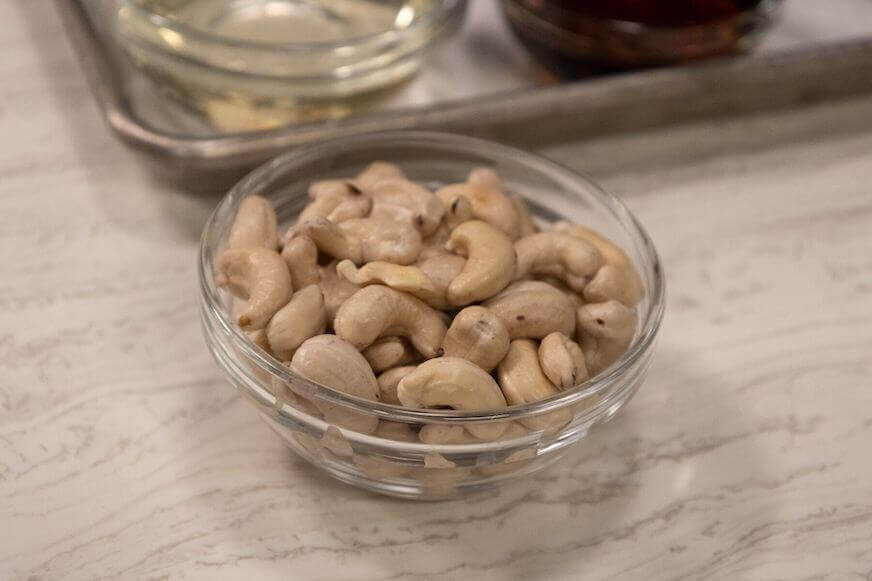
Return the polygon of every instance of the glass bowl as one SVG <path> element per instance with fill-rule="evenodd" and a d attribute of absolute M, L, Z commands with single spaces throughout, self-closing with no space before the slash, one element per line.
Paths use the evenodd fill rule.
<path fill-rule="evenodd" d="M 397 83 L 417 70 L 428 50 L 458 29 L 465 13 L 466 0 L 337 0 L 330 2 L 311 0 L 117 0 L 116 31 L 121 46 L 136 64 L 178 97 L 207 116 L 220 129 L 263 129 L 292 122 L 343 116 L 357 104 L 349 98 Z"/>
<path fill-rule="evenodd" d="M 665 286 L 659 259 L 650 238 L 622 202 L 579 175 L 542 157 L 495 143 L 456 135 L 424 132 L 385 132 L 344 138 L 295 150 L 271 161 L 247 176 L 228 193 L 208 220 L 202 236 L 199 268 L 202 322 L 207 345 L 232 384 L 251 401 L 261 417 L 294 451 L 339 480 L 388 495 L 422 499 L 446 498 L 485 488 L 541 469 L 559 459 L 570 445 L 582 439 L 592 427 L 608 420 L 628 401 L 646 377 L 663 313 Z M 498 172 L 510 192 L 523 195 L 540 224 L 564 219 L 595 227 L 624 248 L 640 272 L 646 293 L 637 307 L 638 324 L 635 336 L 625 355 L 596 377 L 546 400 L 491 411 L 471 412 L 437 409 L 418 410 L 356 398 L 312 382 L 293 372 L 256 346 L 235 323 L 231 314 L 232 296 L 216 285 L 214 274 L 218 257 L 224 248 L 238 205 L 247 196 L 256 194 L 272 200 L 281 224 L 291 223 L 307 201 L 307 187 L 312 181 L 351 176 L 376 159 L 397 163 L 409 178 L 433 188 L 445 183 L 463 181 L 471 168 L 486 166 Z M 418 430 L 453 430 L 457 437 L 449 444 L 430 444 L 419 441 Z M 499 425 L 504 432 L 497 441 L 478 441 L 463 428 L 471 425 L 478 434 Z M 379 419 L 378 430 L 368 435 L 354 430 L 354 426 Z M 333 425 L 322 419 L 323 409 L 343 412 L 331 414 Z"/>
<path fill-rule="evenodd" d="M 540 62 L 559 73 L 573 75 L 667 65 L 703 58 L 745 51 L 752 47 L 772 22 L 781 0 L 710 0 L 691 2 L 575 2 L 571 0 L 503 0 L 506 16 L 515 34 Z"/>

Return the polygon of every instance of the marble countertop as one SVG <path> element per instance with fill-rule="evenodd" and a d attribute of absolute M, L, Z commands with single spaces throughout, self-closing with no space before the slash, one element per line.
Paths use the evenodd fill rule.
<path fill-rule="evenodd" d="M 670 289 L 666 321 L 648 382 L 624 411 L 545 472 L 485 495 L 445 503 L 415 503 L 378 497 L 333 481 L 294 457 L 224 380 L 204 347 L 198 323 L 195 254 L 201 225 L 218 197 L 186 194 L 163 182 L 108 133 L 95 108 L 49 2 L 0 3 L 0 133 L 4 136 L 0 161 L 0 579 L 703 579 L 872 579 L 872 195 L 872 99 L 857 99 L 751 117 L 703 123 L 549 149 L 546 153 L 588 173 L 625 200 L 647 226 L 662 253 Z"/>

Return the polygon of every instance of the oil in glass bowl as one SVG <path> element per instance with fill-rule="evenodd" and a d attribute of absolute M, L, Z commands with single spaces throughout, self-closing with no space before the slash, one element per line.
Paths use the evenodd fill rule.
<path fill-rule="evenodd" d="M 418 69 L 428 49 L 460 27 L 466 0 L 119 0 L 117 29 L 122 45 L 137 65 L 203 113 L 221 129 L 263 129 L 292 122 L 341 117 L 377 97 L 373 93 L 404 80 Z"/>

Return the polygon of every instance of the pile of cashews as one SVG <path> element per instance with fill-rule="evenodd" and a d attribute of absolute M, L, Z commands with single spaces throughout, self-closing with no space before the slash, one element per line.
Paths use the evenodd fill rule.
<path fill-rule="evenodd" d="M 579 384 L 608 367 L 624 353 L 636 333 L 635 306 L 643 296 L 643 283 L 626 252 L 590 228 L 559 222 L 540 232 L 521 197 L 508 194 L 497 174 L 486 168 L 473 169 L 466 182 L 444 186 L 434 193 L 409 179 L 393 164 L 375 161 L 353 179 L 317 181 L 309 186 L 310 202 L 280 240 L 276 215 L 268 199 L 251 195 L 241 202 L 219 263 L 216 280 L 241 302 L 233 317 L 253 342 L 294 371 L 310 380 L 359 397 L 409 407 L 485 411 L 542 400 Z M 469 437 L 480 440 L 499 438 L 506 425 L 473 424 L 466 426 L 424 425 L 418 437 L 427 443 L 458 443 Z M 327 420 L 364 433 L 380 433 L 378 418 L 313 399 L 304 406 Z"/>

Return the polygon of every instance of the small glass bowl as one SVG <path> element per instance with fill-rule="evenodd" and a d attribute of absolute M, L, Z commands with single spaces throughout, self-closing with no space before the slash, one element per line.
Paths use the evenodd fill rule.
<path fill-rule="evenodd" d="M 467 0 L 382 0 L 378 2 L 344 0 L 341 11 L 311 0 L 117 0 L 116 31 L 121 46 L 136 64 L 176 96 L 208 117 L 217 128 L 228 130 L 264 129 L 292 122 L 341 117 L 361 104 L 350 99 L 359 95 L 362 103 L 374 91 L 399 82 L 417 70 L 428 50 L 460 28 Z M 374 22 L 374 11 L 383 10 L 385 17 Z M 315 21 L 307 25 L 307 17 Z"/>
<path fill-rule="evenodd" d="M 505 12 L 512 29 L 520 40 L 541 63 L 561 74 L 575 75 L 668 65 L 704 58 L 746 51 L 755 45 L 760 36 L 772 23 L 781 0 L 763 0 L 730 16 L 708 22 L 683 25 L 655 25 L 584 14 L 571 8 L 571 2 L 552 2 L 540 0 L 503 0 Z"/>
<path fill-rule="evenodd" d="M 648 370 L 664 308 L 665 284 L 659 260 L 650 238 L 622 202 L 579 175 L 542 157 L 486 141 L 454 135 L 424 132 L 383 132 L 340 139 L 289 152 L 256 169 L 229 192 L 208 220 L 202 236 L 199 268 L 202 322 L 207 345 L 233 385 L 252 402 L 262 418 L 297 453 L 340 480 L 380 493 L 407 498 L 438 499 L 482 489 L 541 469 L 560 458 L 568 446 L 584 437 L 590 428 L 611 418 L 642 384 Z M 312 181 L 352 176 L 374 160 L 386 160 L 398 164 L 409 178 L 436 189 L 441 184 L 463 181 L 472 168 L 486 166 L 498 172 L 510 192 L 523 195 L 540 224 L 564 219 L 595 227 L 624 248 L 637 266 L 645 286 L 646 296 L 637 307 L 638 326 L 634 340 L 624 355 L 604 372 L 582 384 L 546 400 L 498 410 L 471 412 L 438 409 L 418 410 L 356 398 L 312 382 L 295 373 L 257 347 L 235 323 L 230 312 L 232 297 L 215 283 L 214 272 L 240 201 L 251 194 L 271 199 L 281 223 L 290 224 L 307 202 L 307 187 Z M 418 440 L 418 430 L 438 425 L 462 432 L 463 442 L 431 445 Z M 497 441 L 478 441 L 461 428 L 471 426 L 505 430 Z M 325 423 L 321 409 L 344 409 L 349 421 L 343 425 Z M 377 430 L 368 436 L 352 428 L 360 420 L 380 422 Z"/>

